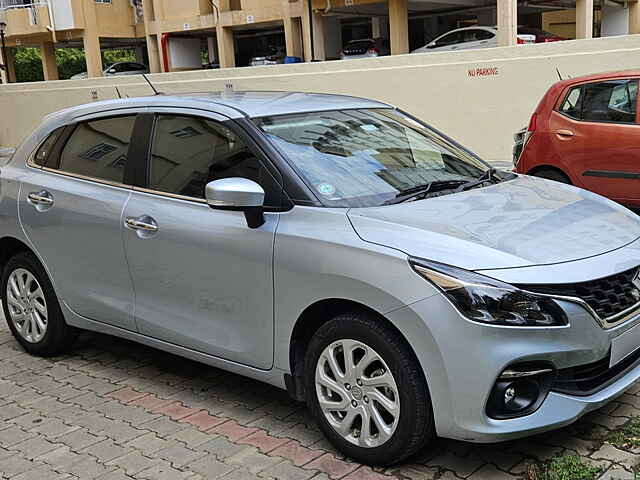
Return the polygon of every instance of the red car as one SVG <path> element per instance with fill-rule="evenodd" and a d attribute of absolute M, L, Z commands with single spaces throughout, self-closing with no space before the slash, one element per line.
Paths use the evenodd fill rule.
<path fill-rule="evenodd" d="M 640 79 L 640 70 L 634 70 L 593 75 L 569 79 L 554 84 L 547 92 L 532 115 L 528 128 L 516 135 L 514 154 L 515 171 L 567 183 L 590 190 L 623 204 L 636 208 L 640 207 L 640 120 L 638 104 L 638 86 Z"/>

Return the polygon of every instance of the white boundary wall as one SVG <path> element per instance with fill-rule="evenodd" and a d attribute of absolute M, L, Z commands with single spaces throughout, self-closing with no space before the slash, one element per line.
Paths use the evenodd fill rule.
<path fill-rule="evenodd" d="M 450 135 L 489 161 L 510 161 L 513 133 L 526 125 L 531 114 L 544 92 L 558 79 L 556 68 L 566 77 L 622 69 L 640 69 L 640 35 L 627 36 L 502 48 L 388 57 L 372 59 L 159 74 L 149 76 L 157 88 L 166 93 L 217 91 L 230 82 L 236 91 L 249 90 L 265 90 L 321 92 L 363 96 L 388 102 L 409 111 Z M 5 85 L 0 85 L 0 146 L 16 146 L 39 122 L 44 115 L 60 109 L 100 99 L 117 98 L 116 85 L 123 95 L 136 96 L 151 94 L 151 90 L 141 77 L 112 78 Z"/>

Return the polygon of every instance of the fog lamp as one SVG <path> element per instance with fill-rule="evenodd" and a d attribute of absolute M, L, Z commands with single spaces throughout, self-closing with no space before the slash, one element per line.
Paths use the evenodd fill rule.
<path fill-rule="evenodd" d="M 504 370 L 496 381 L 489 398 L 486 409 L 489 417 L 497 419 L 508 419 L 528 415 L 536 411 L 547 397 L 555 376 L 555 371 L 551 366 L 544 364 L 521 364 Z"/>

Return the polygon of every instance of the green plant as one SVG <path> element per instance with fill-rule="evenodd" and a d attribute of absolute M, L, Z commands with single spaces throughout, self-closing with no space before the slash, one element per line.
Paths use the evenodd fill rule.
<path fill-rule="evenodd" d="M 614 430 L 607 436 L 606 441 L 619 448 L 625 449 L 636 448 L 640 447 L 640 417 L 633 417 L 618 430 Z"/>
<path fill-rule="evenodd" d="M 26 47 L 16 49 L 15 60 L 17 82 L 32 82 L 44 80 L 41 55 L 39 49 Z M 56 49 L 56 60 L 60 79 L 68 79 L 75 74 L 86 71 L 86 63 L 83 49 L 69 48 Z M 136 61 L 135 50 L 124 48 L 118 49 L 109 49 L 103 51 L 103 65 L 124 61 Z"/>
<path fill-rule="evenodd" d="M 554 458 L 548 462 L 540 465 L 529 465 L 526 476 L 527 480 L 594 480 L 601 472 L 601 467 L 597 467 L 586 464 L 579 455 L 562 455 Z"/>

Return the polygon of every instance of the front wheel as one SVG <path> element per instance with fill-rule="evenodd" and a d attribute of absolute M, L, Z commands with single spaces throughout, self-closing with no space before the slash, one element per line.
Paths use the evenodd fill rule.
<path fill-rule="evenodd" d="M 341 315 L 324 324 L 312 339 L 305 360 L 307 401 L 322 431 L 336 447 L 350 457 L 362 463 L 384 466 L 399 462 L 413 454 L 434 436 L 433 412 L 424 375 L 408 345 L 399 333 L 369 315 L 356 313 Z"/>

